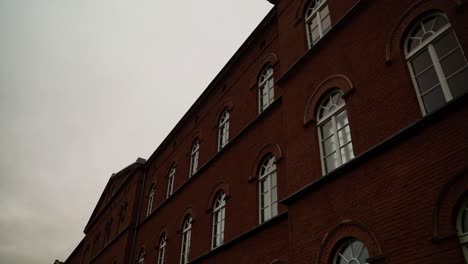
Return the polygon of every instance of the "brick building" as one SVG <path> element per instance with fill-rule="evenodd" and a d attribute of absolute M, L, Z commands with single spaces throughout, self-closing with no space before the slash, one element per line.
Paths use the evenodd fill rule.
<path fill-rule="evenodd" d="M 468 5 L 466 0 L 271 0 L 273 8 L 215 78 L 148 160 L 140 159 L 111 177 L 84 231 L 86 236 L 64 263 L 321 263 L 352 264 L 375 263 L 468 263 L 468 64 L 464 54 L 468 54 Z"/>

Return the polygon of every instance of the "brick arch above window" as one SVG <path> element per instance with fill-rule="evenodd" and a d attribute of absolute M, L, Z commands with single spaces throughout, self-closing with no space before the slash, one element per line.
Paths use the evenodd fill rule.
<path fill-rule="evenodd" d="M 457 240 L 456 219 L 459 208 L 463 201 L 468 195 L 468 169 L 465 169 L 449 179 L 441 189 L 437 197 L 436 204 L 434 205 L 433 212 L 432 226 L 433 230 L 433 241 L 440 241 L 448 239 Z"/>
<path fill-rule="evenodd" d="M 154 249 L 158 249 L 159 248 L 159 244 L 161 239 L 164 234 L 166 235 L 166 241 L 169 240 L 169 233 L 167 225 L 164 225 L 160 230 L 158 234 L 158 236 L 153 237 L 153 243 L 151 244 L 155 245 L 154 248 Z"/>
<path fill-rule="evenodd" d="M 330 91 L 336 89 L 340 89 L 343 93 L 343 97 L 347 97 L 354 89 L 354 86 L 350 79 L 344 75 L 340 74 L 336 74 L 331 76 L 327 78 L 318 85 L 317 85 L 309 99 L 305 109 L 304 118 L 304 125 L 308 125 L 317 121 L 317 109 L 318 105 L 325 94 L 326 95 Z"/>
<path fill-rule="evenodd" d="M 232 99 L 228 98 L 224 100 L 221 105 L 218 109 L 215 120 L 213 122 L 213 128 L 217 129 L 219 125 L 219 122 L 221 117 L 224 113 L 225 109 L 226 110 L 231 113 L 234 108 L 234 105 Z"/>
<path fill-rule="evenodd" d="M 276 54 L 274 53 L 270 53 L 266 55 L 265 54 L 258 65 L 259 65 L 256 69 L 256 73 L 252 79 L 251 78 L 250 84 L 249 86 L 251 91 L 254 91 L 257 87 L 258 89 L 258 81 L 263 71 L 266 67 L 270 66 L 274 68 L 278 63 L 278 58 Z M 275 72 L 272 74 L 275 75 Z"/>
<path fill-rule="evenodd" d="M 182 233 L 185 221 L 188 218 L 186 217 L 191 217 L 192 219 L 192 223 L 194 223 L 196 219 L 196 215 L 191 205 L 188 205 L 185 209 L 182 215 L 182 216 L 179 220 L 178 228 L 177 229 L 177 233 Z"/>
<path fill-rule="evenodd" d="M 208 201 L 207 204 L 206 212 L 208 213 L 212 211 L 213 209 L 215 200 L 217 196 L 221 191 L 225 193 L 225 199 L 228 200 L 230 196 L 230 190 L 229 185 L 225 182 L 224 181 L 220 181 L 214 186 L 212 190 Z"/>
<path fill-rule="evenodd" d="M 326 234 L 321 243 L 317 259 L 315 264 L 324 264 L 333 263 L 333 259 L 336 251 L 343 241 L 350 239 L 355 239 L 363 242 L 368 250 L 369 256 L 368 263 L 379 263 L 385 259 L 381 245 L 369 227 L 355 220 L 345 220 L 336 225 Z"/>
<path fill-rule="evenodd" d="M 388 38 L 386 46 L 385 55 L 385 60 L 387 64 L 391 64 L 396 58 L 404 58 L 404 54 L 403 45 L 407 31 L 411 29 L 411 25 L 421 16 L 432 12 L 447 13 L 447 6 L 447 2 L 451 2 L 455 7 L 461 7 L 466 0 L 419 0 L 407 9 L 399 18 L 397 22 L 394 26 Z"/>
<path fill-rule="evenodd" d="M 273 155 L 275 158 L 275 163 L 279 163 L 283 158 L 283 153 L 279 145 L 277 144 L 265 144 L 257 154 L 252 165 L 248 181 L 251 182 L 258 180 L 258 173 L 259 169 L 262 165 L 262 161 L 269 155 Z"/>
<path fill-rule="evenodd" d="M 294 22 L 294 25 L 297 25 L 302 22 L 305 20 L 305 15 L 308 7 L 311 1 L 312 0 L 301 0 L 298 5 L 296 10 Z"/>

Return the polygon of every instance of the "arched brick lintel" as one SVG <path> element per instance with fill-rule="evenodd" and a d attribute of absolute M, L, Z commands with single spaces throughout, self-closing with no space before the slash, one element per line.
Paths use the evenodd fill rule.
<path fill-rule="evenodd" d="M 258 171 L 262 161 L 268 154 L 272 154 L 275 158 L 276 159 L 276 163 L 277 165 L 281 161 L 283 157 L 283 153 L 279 145 L 271 143 L 271 144 L 265 144 L 257 154 L 252 165 L 250 175 L 248 179 L 249 182 L 251 182 L 257 179 L 258 179 Z"/>
<path fill-rule="evenodd" d="M 468 169 L 465 169 L 458 173 L 447 181 L 446 183 L 441 189 L 438 195 L 433 211 L 432 227 L 433 231 L 433 242 L 439 242 L 448 239 L 457 239 L 456 220 L 458 210 L 465 197 L 468 197 Z"/>
<path fill-rule="evenodd" d="M 397 48 L 402 46 L 401 44 L 406 33 L 413 21 L 423 14 L 431 12 L 440 12 L 447 13 L 443 10 L 447 8 L 447 0 L 419 0 L 409 7 L 399 18 L 392 30 L 387 41 L 385 53 L 385 60 L 387 64 L 391 64 L 395 58 L 399 57 L 398 53 L 403 54 L 401 49 Z M 466 0 L 449 0 L 457 7 L 461 7 Z"/>
<path fill-rule="evenodd" d="M 346 76 L 341 74 L 337 74 L 330 76 L 323 81 L 318 85 L 317 85 L 307 103 L 304 115 L 304 125 L 308 125 L 308 124 L 316 122 L 317 116 L 316 117 L 317 109 L 317 105 L 322 98 L 324 94 L 328 93 L 331 89 L 340 89 L 343 93 L 343 97 L 347 96 L 354 90 L 354 86 L 350 79 Z"/>
<path fill-rule="evenodd" d="M 336 248 L 344 239 L 354 238 L 363 242 L 369 251 L 369 263 L 378 263 L 385 259 L 383 254 L 382 247 L 369 227 L 355 220 L 346 220 L 339 223 L 335 226 L 326 234 L 321 243 L 317 259 L 316 264 L 323 264 L 332 263 Z"/>
<path fill-rule="evenodd" d="M 230 191 L 229 186 L 226 182 L 222 181 L 216 184 L 212 190 L 208 201 L 207 204 L 206 212 L 208 213 L 212 211 L 213 209 L 215 199 L 219 192 L 222 191 L 225 193 L 225 199 L 228 200 L 230 196 Z"/>

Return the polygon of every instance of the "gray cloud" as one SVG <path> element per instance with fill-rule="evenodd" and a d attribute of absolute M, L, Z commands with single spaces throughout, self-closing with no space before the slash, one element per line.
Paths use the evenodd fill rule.
<path fill-rule="evenodd" d="M 82 231 L 111 173 L 118 171 L 139 157 L 149 156 L 265 15 L 272 6 L 265 0 L 234 0 L 176 1 L 148 0 L 134 1 L 112 0 L 0 0 L 0 120 L 0 213 L 0 263 L 52 263 L 55 258 L 66 259 L 83 236 Z"/>

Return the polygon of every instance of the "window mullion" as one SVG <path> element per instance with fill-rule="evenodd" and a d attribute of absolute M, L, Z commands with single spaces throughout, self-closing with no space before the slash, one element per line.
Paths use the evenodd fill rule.
<path fill-rule="evenodd" d="M 336 111 L 335 113 L 331 118 L 333 131 L 336 144 L 336 148 L 335 151 L 337 154 L 338 161 L 339 165 L 338 165 L 339 167 L 342 163 L 341 151 L 339 141 L 337 126 L 336 121 L 336 113 L 337 115 Z"/>
<path fill-rule="evenodd" d="M 429 54 L 433 62 L 434 68 L 436 72 L 440 84 L 446 101 L 449 101 L 453 99 L 444 73 L 440 63 L 436 52 L 434 47 L 432 43 L 428 45 L 428 48 Z"/>

